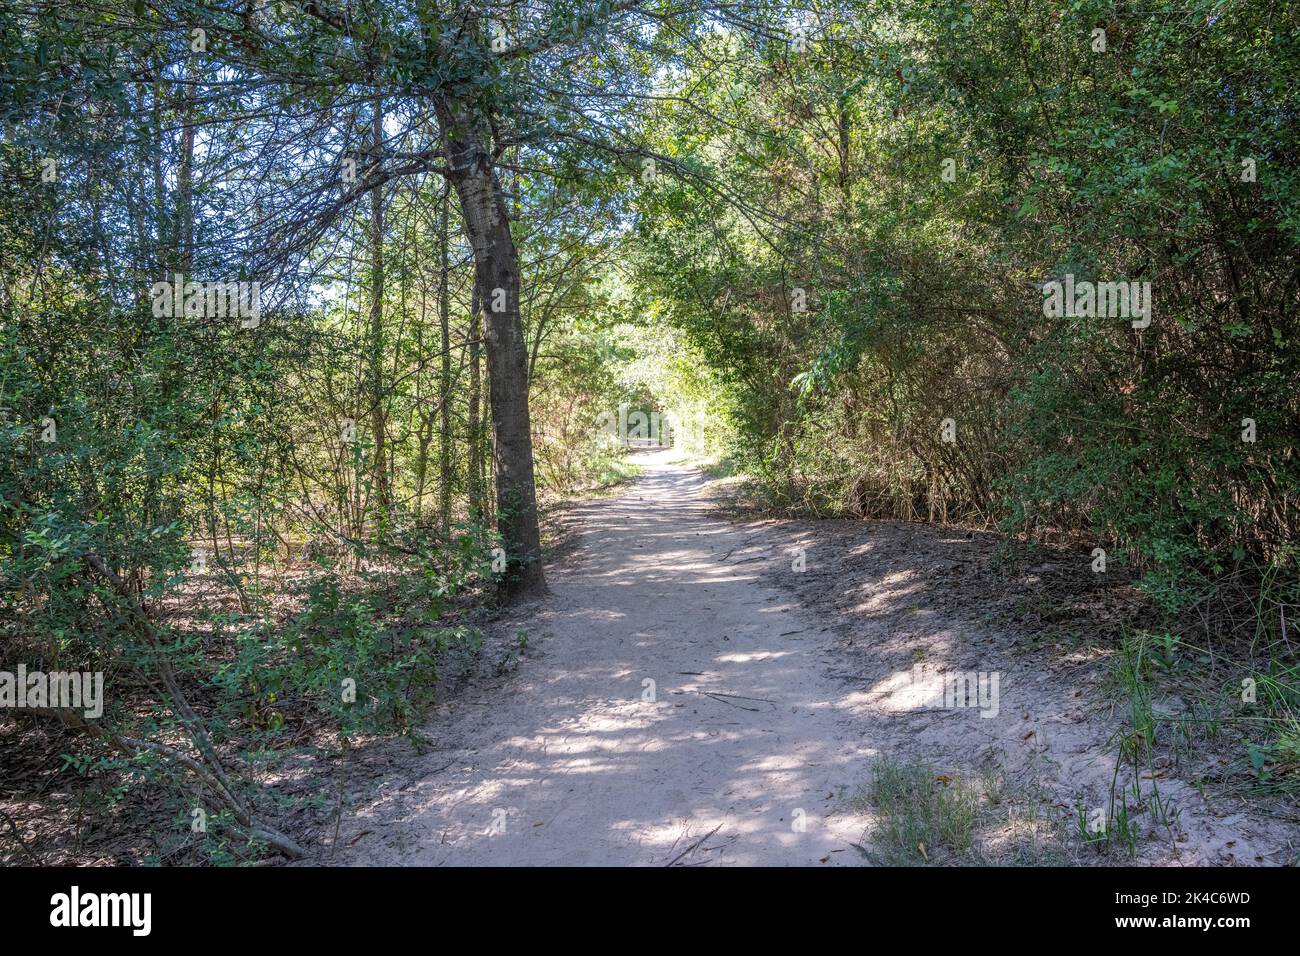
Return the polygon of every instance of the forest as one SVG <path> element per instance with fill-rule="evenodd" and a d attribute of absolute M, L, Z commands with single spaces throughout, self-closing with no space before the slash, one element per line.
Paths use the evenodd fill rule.
<path fill-rule="evenodd" d="M 1297 865 L 1300 830 L 1300 171 L 1300 5 L 1239 0 L 266 0 L 0 0 L 0 862 L 8 866 L 541 865 Z"/>

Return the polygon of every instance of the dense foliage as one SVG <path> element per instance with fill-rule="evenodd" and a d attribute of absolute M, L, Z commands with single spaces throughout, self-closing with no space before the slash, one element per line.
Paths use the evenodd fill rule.
<path fill-rule="evenodd" d="M 1294 577 L 1298 472 L 1297 207 L 1297 11 L 1209 2 L 1138 12 L 1098 2 L 1006 8 L 995 4 L 943 2 L 928 4 L 858 3 L 816 22 L 804 53 L 738 35 L 711 75 L 709 112 L 669 104 L 661 121 L 663 148 L 704 169 L 747 202 L 719 221 L 708 198 L 681 187 L 645 198 L 641 271 L 649 293 L 727 377 L 742 427 L 736 452 L 767 477 L 780 501 L 822 512 L 1000 523 L 1005 529 L 1085 541 L 1141 568 L 1153 593 L 1174 609 L 1229 572 L 1275 567 Z M 1152 307 L 1149 326 L 1137 317 L 1045 317 L 1043 285 L 1066 276 L 1082 282 L 1149 281 Z"/>
<path fill-rule="evenodd" d="M 1288 652 L 1285 610 L 1297 603 L 1300 227 L 1297 139 L 1300 9 L 1215 0 L 1149 5 L 836 0 L 821 4 L 534 0 L 445 6 L 427 2 L 59 4 L 0 2 L 0 668 L 103 672 L 111 688 L 101 720 L 37 705 L 19 716 L 59 726 L 60 784 L 84 774 L 108 803 L 158 784 L 181 822 L 205 807 L 214 824 L 160 840 L 154 858 L 245 859 L 248 843 L 297 848 L 265 823 L 279 808 L 252 783 L 261 754 L 323 727 L 342 750 L 360 733 L 412 732 L 444 675 L 480 653 L 471 608 L 522 582 L 541 590 L 537 492 L 544 504 L 625 475 L 622 438 L 601 431 L 628 411 L 671 411 L 690 455 L 728 454 L 789 511 L 998 525 L 1007 532 L 1101 549 L 1138 570 L 1156 603 L 1173 616 L 1221 594 L 1228 626 Z M 1046 295 L 1064 283 L 1149 283 L 1151 313 L 1049 317 Z M 156 291 L 180 275 L 185 282 L 260 282 L 260 313 L 216 314 Z"/>

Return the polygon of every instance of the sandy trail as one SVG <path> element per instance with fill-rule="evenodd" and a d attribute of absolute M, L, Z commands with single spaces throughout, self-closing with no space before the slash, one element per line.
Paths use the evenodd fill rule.
<path fill-rule="evenodd" d="M 871 778 L 871 764 L 884 755 L 976 781 L 988 774 L 1003 781 L 979 835 L 981 857 L 1002 862 L 1107 863 L 1094 848 L 1061 847 L 1081 811 L 1100 812 L 1134 783 L 1129 774 L 1118 779 L 1111 741 L 1123 710 L 1104 694 L 1105 663 L 1067 647 L 1051 655 L 1027 643 L 1025 628 L 986 626 L 971 615 L 1016 597 L 1010 583 L 960 578 L 959 569 L 991 546 L 958 531 L 892 522 L 733 522 L 705 496 L 702 475 L 672 463 L 671 452 L 639 456 L 645 472 L 622 497 L 584 502 L 571 512 L 582 524 L 575 549 L 547 569 L 552 593 L 505 625 L 527 631 L 528 647 L 517 670 L 453 695 L 424 730 L 433 748 L 418 756 L 402 741 L 357 755 L 350 806 L 326 860 L 335 865 L 864 865 L 855 844 L 871 846 L 870 820 L 846 799 Z M 1198 792 L 1164 756 L 1141 780 L 1139 861 L 1149 865 L 1269 865 L 1295 858 L 1296 807 L 1256 805 Z M 952 673 L 1000 673 L 1000 705 L 994 709 L 927 705 L 912 675 L 919 661 Z M 796 548 L 807 554 L 806 574 L 790 573 Z"/>
<path fill-rule="evenodd" d="M 580 505 L 584 533 L 575 553 L 548 571 L 552 594 L 518 625 L 530 634 L 527 659 L 506 687 L 463 700 L 430 731 L 438 749 L 422 758 L 429 775 L 387 784 L 347 821 L 334 862 L 349 864 L 678 864 L 861 864 L 849 841 L 860 841 L 866 823 L 846 809 L 841 796 L 863 782 L 872 752 L 844 702 L 849 689 L 830 676 L 832 638 L 809 613 L 789 604 L 789 595 L 759 581 L 763 559 L 741 556 L 755 541 L 754 529 L 731 524 L 700 495 L 705 479 L 657 454 L 640 457 L 645 473 L 624 496 Z"/>
<path fill-rule="evenodd" d="M 638 457 L 645 471 L 623 497 L 584 502 L 570 513 L 582 524 L 575 549 L 547 569 L 552 593 L 506 625 L 528 632 L 528 647 L 517 670 L 452 696 L 424 731 L 433 748 L 417 757 L 402 740 L 361 755 L 352 801 L 327 858 L 333 865 L 864 865 L 854 844 L 870 844 L 872 820 L 845 800 L 870 779 L 872 762 L 883 755 L 975 781 L 990 773 L 1002 792 L 979 829 L 980 855 L 990 861 L 1106 863 L 1095 848 L 1060 847 L 1082 809 L 1098 813 L 1134 782 L 1116 777 L 1112 738 L 1124 715 L 1104 690 L 1104 661 L 1065 647 L 1050 655 L 1028 643 L 1024 628 L 984 626 L 977 614 L 1010 596 L 982 578 L 962 579 L 961 568 L 993 546 L 955 530 L 892 522 L 733 522 L 705 496 L 705 478 L 671 462 L 672 451 Z M 1296 858 L 1295 806 L 1257 806 L 1197 791 L 1164 756 L 1139 783 L 1140 861 L 1148 865 L 1268 865 Z M 991 710 L 926 704 L 913 677 L 918 661 L 951 672 L 1000 673 L 1000 704 Z M 790 560 L 799 548 L 807 554 L 806 574 L 790 575 Z"/>

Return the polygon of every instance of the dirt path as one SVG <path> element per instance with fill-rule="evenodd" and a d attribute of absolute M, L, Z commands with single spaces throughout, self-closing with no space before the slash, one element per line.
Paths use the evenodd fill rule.
<path fill-rule="evenodd" d="M 837 791 L 859 784 L 870 752 L 840 704 L 845 689 L 827 676 L 831 637 L 781 592 L 758 581 L 759 560 L 737 564 L 736 553 L 751 543 L 743 526 L 732 525 L 701 497 L 702 478 L 657 456 L 641 457 L 646 472 L 626 496 L 583 504 L 584 535 L 575 553 L 547 572 L 553 594 L 524 626 L 531 637 L 527 659 L 504 693 L 464 702 L 449 723 L 439 720 L 437 739 L 455 741 L 455 749 L 428 754 L 425 763 L 442 771 L 362 806 L 350 822 L 353 833 L 375 831 L 335 857 L 342 863 L 465 864 L 775 864 L 860 863 L 848 842 L 860 839 L 864 822 L 844 813 Z"/>
<path fill-rule="evenodd" d="M 873 820 L 846 799 L 868 780 L 877 757 L 924 762 L 935 780 L 985 781 L 978 858 L 999 862 L 1092 864 L 1121 861 L 1079 844 L 1076 817 L 1101 812 L 1130 781 L 1116 777 L 1111 735 L 1120 722 L 1101 688 L 1104 660 L 1095 654 L 1041 652 L 1027 628 L 982 624 L 977 616 L 1015 596 L 1002 585 L 961 574 L 971 561 L 995 546 L 960 532 L 887 522 L 733 522 L 703 494 L 705 479 L 661 454 L 640 456 L 645 473 L 622 497 L 586 502 L 575 509 L 582 530 L 575 551 L 547 568 L 553 594 L 512 623 L 529 634 L 523 662 L 511 677 L 461 694 L 439 712 L 427 731 L 434 749 L 417 758 L 382 755 L 379 779 L 360 783 L 330 861 L 336 864 L 863 865 L 859 845 Z M 1137 859 L 1150 864 L 1277 864 L 1295 857 L 1295 807 L 1265 819 L 1244 802 L 1208 799 L 1164 764 L 1137 781 Z M 999 673 L 1001 700 L 988 707 L 935 707 L 915 678 L 917 666 L 955 673 Z M 791 574 L 791 553 L 806 547 L 807 573 Z"/>

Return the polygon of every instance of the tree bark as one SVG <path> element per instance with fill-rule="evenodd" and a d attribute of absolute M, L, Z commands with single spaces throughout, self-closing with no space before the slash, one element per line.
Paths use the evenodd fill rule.
<path fill-rule="evenodd" d="M 446 91 L 440 91 L 433 99 L 446 141 L 449 177 L 458 197 L 464 228 L 472 246 L 483 311 L 493 433 L 498 519 L 497 526 L 506 552 L 507 566 L 502 588 L 511 595 L 544 592 L 545 582 L 541 561 L 527 382 L 527 358 L 520 312 L 520 270 L 501 185 L 494 172 L 487 149 L 488 133 L 475 106 Z"/>
<path fill-rule="evenodd" d="M 193 86 L 186 85 L 182 92 L 180 109 L 182 121 L 180 152 L 177 173 L 177 228 L 175 256 L 181 272 L 185 277 L 186 281 L 190 281 L 194 262 L 194 231 L 193 182 L 195 139 Z M 187 62 L 187 78 L 192 81 L 198 76 L 192 55 Z"/>
<path fill-rule="evenodd" d="M 370 191 L 371 295 L 369 333 L 370 342 L 369 399 L 371 406 L 371 423 L 374 439 L 372 471 L 378 508 L 378 532 L 381 539 L 387 535 L 392 499 L 387 457 L 386 426 L 386 399 L 383 378 L 383 301 L 385 281 L 383 188 L 378 186 Z M 368 172 L 370 176 L 377 176 L 383 141 L 383 101 L 376 97 L 372 117 L 372 140 L 373 158 Z"/>
<path fill-rule="evenodd" d="M 450 532 L 453 476 L 453 437 L 450 417 L 452 381 L 450 329 L 449 234 L 450 190 L 442 197 L 439 224 L 439 277 L 438 300 L 440 339 L 442 352 L 439 394 L 440 400 L 439 431 L 439 518 L 441 530 L 446 534 Z"/>
<path fill-rule="evenodd" d="M 484 437 L 482 428 L 481 336 L 481 302 L 478 284 L 475 280 L 472 285 L 468 364 L 469 368 L 468 425 L 468 491 L 469 513 L 476 520 L 480 519 L 486 510 L 483 461 Z"/>

